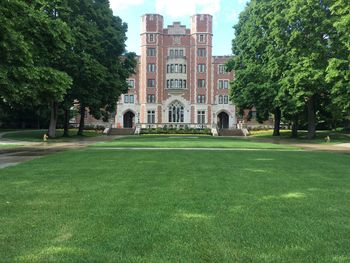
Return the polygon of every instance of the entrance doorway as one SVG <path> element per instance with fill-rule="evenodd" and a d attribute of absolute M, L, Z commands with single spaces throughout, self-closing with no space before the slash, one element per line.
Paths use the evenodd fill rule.
<path fill-rule="evenodd" d="M 135 120 L 135 114 L 133 112 L 129 111 L 125 113 L 123 119 L 123 127 L 126 128 L 133 128 Z"/>
<path fill-rule="evenodd" d="M 229 127 L 229 115 L 227 113 L 223 112 L 222 111 L 219 115 L 218 113 L 218 128 L 221 129 L 228 129 Z"/>

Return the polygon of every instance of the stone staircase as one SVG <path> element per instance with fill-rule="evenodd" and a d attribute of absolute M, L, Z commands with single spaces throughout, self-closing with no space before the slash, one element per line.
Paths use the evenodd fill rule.
<path fill-rule="evenodd" d="M 241 129 L 221 129 L 218 131 L 219 135 L 220 136 L 246 136 L 244 131 Z"/>
<path fill-rule="evenodd" d="M 134 135 L 135 129 L 133 128 L 111 128 L 109 131 L 108 135 Z"/>

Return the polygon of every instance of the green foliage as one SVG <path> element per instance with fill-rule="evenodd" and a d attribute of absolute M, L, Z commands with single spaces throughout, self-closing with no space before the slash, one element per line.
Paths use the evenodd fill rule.
<path fill-rule="evenodd" d="M 63 100 L 63 96 L 72 83 L 68 74 L 60 70 L 54 65 L 54 61 L 64 52 L 71 39 L 69 29 L 65 23 L 58 19 L 54 19 L 45 7 L 45 1 L 26 1 L 13 0 L 9 1 L 2 1 L 0 7 L 0 99 L 9 104 L 14 103 L 26 104 L 27 102 L 37 105 L 47 103 L 53 100 L 59 101 Z"/>
<path fill-rule="evenodd" d="M 336 52 L 333 57 L 329 60 L 329 64 L 327 70 L 327 80 L 332 86 L 332 95 L 334 99 L 334 103 L 340 106 L 346 116 L 350 116 L 350 36 L 349 32 L 350 24 L 350 6 L 347 0 L 336 0 L 331 7 L 331 9 L 334 19 L 333 18 L 335 28 L 339 39 L 336 44 Z"/>
<path fill-rule="evenodd" d="M 67 3 L 68 7 L 68 11 L 62 14 L 62 18 L 71 28 L 75 41 L 62 62 L 64 68 L 73 79 L 73 85 L 72 90 L 66 95 L 66 104 L 71 106 L 74 100 L 78 100 L 81 105 L 89 108 L 91 114 L 98 119 L 103 115 L 107 118 L 106 112 L 114 111 L 117 100 L 122 93 L 127 91 L 127 86 L 126 79 L 134 70 L 136 63 L 134 58 L 135 54 L 131 53 L 125 54 L 125 46 L 127 26 L 119 17 L 113 16 L 112 11 L 109 7 L 108 1 L 74 0 Z"/>
<path fill-rule="evenodd" d="M 316 118 L 321 119 L 326 117 L 322 114 L 334 113 L 330 119 L 343 118 L 344 115 L 339 114 L 340 109 L 349 109 L 350 94 L 349 81 L 349 37 L 348 30 L 350 22 L 349 6 L 346 0 L 330 1 L 306 1 L 302 0 L 286 1 L 271 0 L 265 1 L 252 0 L 241 14 L 239 22 L 235 27 L 235 37 L 233 41 L 233 51 L 234 57 L 228 64 L 230 70 L 235 70 L 236 77 L 232 85 L 231 98 L 240 109 L 256 107 L 260 119 L 273 109 L 277 107 L 281 109 L 285 120 L 294 120 L 307 112 L 310 137 L 315 137 Z M 322 111 L 320 107 L 326 107 L 328 111 Z M 348 47 L 345 51 L 343 47 Z"/>

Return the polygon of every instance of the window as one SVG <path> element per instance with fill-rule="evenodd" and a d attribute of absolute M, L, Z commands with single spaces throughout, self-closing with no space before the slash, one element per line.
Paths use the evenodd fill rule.
<path fill-rule="evenodd" d="M 155 111 L 153 110 L 149 110 L 151 111 L 147 111 L 147 123 L 152 124 L 156 123 L 155 122 Z"/>
<path fill-rule="evenodd" d="M 183 73 L 186 73 L 186 65 L 183 65 Z"/>
<path fill-rule="evenodd" d="M 223 98 L 223 102 L 224 104 L 228 104 L 228 95 L 224 95 Z"/>
<path fill-rule="evenodd" d="M 133 89 L 134 87 L 135 89 L 135 80 L 131 79 L 127 80 L 128 87 Z"/>
<path fill-rule="evenodd" d="M 205 111 L 198 111 L 197 114 L 197 123 L 200 124 L 205 124 Z"/>
<path fill-rule="evenodd" d="M 183 50 L 179 50 L 179 56 L 182 57 L 184 56 L 184 54 Z"/>
<path fill-rule="evenodd" d="M 154 48 L 147 48 L 147 56 L 156 56 L 156 49 Z"/>
<path fill-rule="evenodd" d="M 172 123 L 184 122 L 184 108 L 182 104 L 180 102 L 176 101 L 169 105 L 168 110 L 168 120 L 171 124 Z"/>
<path fill-rule="evenodd" d="M 204 88 L 205 86 L 205 79 L 198 79 L 198 83 L 197 84 L 198 88 Z"/>
<path fill-rule="evenodd" d="M 167 88 L 174 89 L 186 89 L 186 80 L 178 79 L 169 79 L 171 80 L 167 80 Z"/>
<path fill-rule="evenodd" d="M 124 95 L 124 103 L 129 103 L 129 95 Z"/>
<path fill-rule="evenodd" d="M 221 89 L 225 88 L 223 89 L 227 89 L 229 85 L 229 84 L 228 80 L 219 80 L 219 88 Z"/>
<path fill-rule="evenodd" d="M 175 71 L 173 72 L 178 73 L 178 64 L 175 64 L 175 68 L 174 66 L 175 70 Z"/>
<path fill-rule="evenodd" d="M 148 34 L 148 38 L 149 42 L 154 42 L 154 34 Z"/>
<path fill-rule="evenodd" d="M 198 64 L 197 67 L 197 71 L 200 73 L 202 73 L 206 71 L 206 65 L 204 64 Z"/>
<path fill-rule="evenodd" d="M 129 100 L 132 105 L 134 102 L 134 95 L 129 95 Z"/>
<path fill-rule="evenodd" d="M 223 104 L 223 96 L 221 95 L 219 95 L 218 99 L 218 103 L 221 104 Z"/>
<path fill-rule="evenodd" d="M 156 70 L 156 65 L 153 63 L 149 63 L 147 66 L 147 71 L 150 72 L 155 72 Z"/>
<path fill-rule="evenodd" d="M 175 57 L 179 57 L 179 50 L 176 49 L 175 52 Z"/>
<path fill-rule="evenodd" d="M 147 87 L 155 87 L 155 79 L 148 79 L 147 82 Z"/>
<path fill-rule="evenodd" d="M 197 95 L 197 103 L 201 104 L 205 103 L 205 95 Z"/>
<path fill-rule="evenodd" d="M 219 74 L 227 74 L 228 73 L 227 70 L 226 66 L 224 65 L 219 65 Z"/>
<path fill-rule="evenodd" d="M 172 48 L 170 51 L 170 57 L 174 57 L 174 50 Z"/>
<path fill-rule="evenodd" d="M 205 35 L 201 34 L 199 36 L 199 42 L 204 42 L 204 36 Z"/>
<path fill-rule="evenodd" d="M 198 56 L 201 57 L 206 57 L 206 49 L 204 48 L 198 48 L 197 53 Z"/>
<path fill-rule="evenodd" d="M 148 94 L 147 97 L 147 102 L 150 103 L 155 103 L 155 95 L 153 94 Z"/>

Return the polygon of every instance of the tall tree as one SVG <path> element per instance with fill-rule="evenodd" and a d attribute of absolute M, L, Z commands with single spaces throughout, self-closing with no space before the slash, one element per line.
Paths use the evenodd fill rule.
<path fill-rule="evenodd" d="M 265 1 L 260 1 L 252 0 L 240 15 L 239 23 L 235 27 L 235 38 L 233 39 L 232 48 L 234 57 L 228 64 L 228 68 L 235 71 L 235 80 L 231 85 L 231 98 L 240 109 L 256 107 L 257 111 L 257 116 L 258 120 L 262 121 L 267 119 L 272 112 L 275 120 L 273 136 L 280 136 L 281 107 L 279 102 L 276 98 L 280 88 L 278 81 L 282 73 L 283 55 L 280 49 L 276 46 L 276 42 L 271 38 L 271 32 L 270 21 L 277 12 L 278 1 L 273 0 Z"/>
<path fill-rule="evenodd" d="M 287 8 L 282 12 L 287 22 L 290 33 L 286 43 L 287 47 L 288 66 L 285 70 L 282 78 L 283 87 L 300 107 L 305 106 L 307 108 L 308 124 L 308 138 L 311 139 L 315 138 L 317 121 L 317 108 L 323 99 L 323 97 L 328 95 L 330 89 L 325 80 L 325 74 L 327 66 L 327 62 L 331 52 L 330 43 L 332 36 L 332 27 L 329 8 L 330 1 L 325 0 L 319 1 L 315 1 L 293 0 L 288 3 Z"/>
<path fill-rule="evenodd" d="M 332 96 L 334 104 L 339 106 L 345 116 L 350 116 L 350 36 L 349 32 L 350 24 L 350 5 L 348 0 L 335 0 L 331 7 L 331 11 L 333 15 L 333 24 L 336 30 L 336 34 L 333 40 L 332 45 L 335 50 L 334 56 L 329 60 L 329 64 L 327 70 L 327 80 L 332 86 Z"/>
<path fill-rule="evenodd" d="M 27 103 L 37 105 L 46 103 L 51 104 L 56 101 L 61 101 L 66 91 L 71 86 L 71 78 L 64 72 L 58 69 L 52 62 L 64 51 L 71 38 L 70 37 L 69 29 L 65 23 L 57 19 L 52 19 L 51 15 L 45 7 L 47 2 L 38 0 L 28 1 L 12 0 L 14 1 L 2 1 L 0 7 L 0 99 L 9 104 L 14 103 L 24 104 Z"/>
<path fill-rule="evenodd" d="M 127 90 L 126 78 L 132 73 L 136 64 L 133 53 L 125 54 L 125 46 L 127 26 L 120 18 L 114 16 L 107 0 L 71 0 L 68 5 L 70 11 L 62 16 L 64 20 L 71 27 L 75 41 L 74 44 L 66 54 L 61 64 L 65 70 L 73 79 L 73 86 L 65 98 L 65 111 L 67 112 L 70 106 L 75 102 L 79 102 L 80 112 L 80 121 L 78 134 L 83 135 L 84 125 L 85 108 L 89 108 L 90 113 L 96 118 L 107 117 L 109 111 L 113 111 L 120 94 Z M 66 120 L 65 130 L 67 134 L 67 118 Z"/>

